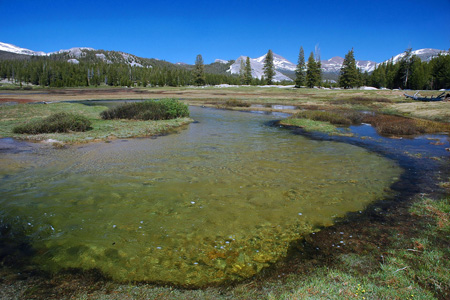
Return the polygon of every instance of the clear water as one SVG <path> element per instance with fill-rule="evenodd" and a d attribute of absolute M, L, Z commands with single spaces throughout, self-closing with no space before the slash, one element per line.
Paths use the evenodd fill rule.
<path fill-rule="evenodd" d="M 66 268 L 98 269 L 115 280 L 124 281 L 131 280 L 161 282 L 197 286 L 248 278 L 286 254 L 289 244 L 321 226 L 331 225 L 336 217 L 344 216 L 347 212 L 362 210 L 368 204 L 390 194 L 389 186 L 398 179 L 402 171 L 394 162 L 356 146 L 328 141 L 314 141 L 265 124 L 272 116 L 192 107 L 191 116 L 197 121 L 178 133 L 154 139 L 133 139 L 82 145 L 60 150 L 40 146 L 26 147 L 27 151 L 6 151 L 0 154 L 0 166 L 1 220 L 17 230 L 22 230 L 30 237 L 32 245 L 38 252 L 33 261 L 44 270 L 56 271 Z"/>

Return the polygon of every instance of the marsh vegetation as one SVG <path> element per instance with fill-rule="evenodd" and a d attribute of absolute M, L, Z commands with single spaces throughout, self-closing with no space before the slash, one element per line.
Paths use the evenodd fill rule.
<path fill-rule="evenodd" d="M 162 99 L 160 100 L 152 100 L 141 102 L 137 102 L 125 103 L 101 112 L 101 117 L 106 120 L 115 119 L 153 120 L 166 120 L 180 118 L 189 117 L 189 107 L 176 99 Z"/>
<path fill-rule="evenodd" d="M 107 106 L 90 106 L 77 103 L 51 103 L 49 104 L 30 104 L 4 105 L 0 106 L 0 112 L 1 116 L 0 125 L 0 137 L 12 137 L 25 140 L 44 141 L 49 139 L 58 141 L 62 143 L 83 143 L 91 141 L 103 141 L 120 138 L 151 136 L 167 133 L 193 121 L 188 117 L 178 117 L 174 119 L 154 120 L 124 119 L 102 119 L 100 115 L 104 112 L 109 110 Z M 180 111 L 189 114 L 187 107 L 180 103 L 182 106 L 175 102 L 173 111 L 168 114 L 180 115 Z M 89 128 L 89 130 L 74 130 L 77 128 Z M 168 115 L 167 110 L 164 115 Z M 88 123 L 90 127 L 86 127 Z"/>
<path fill-rule="evenodd" d="M 75 114 L 63 112 L 59 112 L 51 115 L 43 119 L 32 121 L 22 125 L 17 126 L 13 128 L 13 133 L 20 134 L 25 134 L 58 133 L 79 132 L 83 132 L 87 130 L 91 129 L 91 121 L 87 118 L 83 116 Z"/>

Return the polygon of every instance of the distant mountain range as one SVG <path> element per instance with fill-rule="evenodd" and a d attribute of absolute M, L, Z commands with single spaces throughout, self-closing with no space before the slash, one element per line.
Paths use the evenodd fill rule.
<path fill-rule="evenodd" d="M 0 59 L 27 59 L 31 56 L 57 56 L 61 59 L 65 59 L 71 63 L 77 64 L 82 60 L 101 60 L 108 63 L 124 63 L 131 66 L 146 67 L 152 67 L 156 63 L 179 68 L 192 68 L 192 65 L 186 64 L 181 62 L 174 64 L 156 59 L 143 58 L 130 54 L 118 51 L 107 51 L 84 47 L 79 47 L 47 53 L 40 51 L 35 51 L 23 48 L 10 44 L 0 42 Z M 229 60 L 216 59 L 214 63 L 205 66 L 206 72 L 219 73 L 239 74 L 241 60 L 245 64 L 247 56 L 241 56 L 235 60 L 227 61 Z M 283 57 L 274 53 L 274 64 L 276 72 L 274 81 L 292 80 L 295 76 L 296 65 Z M 329 79 L 336 79 L 343 64 L 344 58 L 335 55 L 335 57 L 321 61 L 324 78 Z M 448 54 L 448 51 L 426 48 L 412 51 L 412 54 L 416 55 L 424 61 L 428 61 L 440 53 L 444 53 Z M 255 58 L 250 58 L 253 77 L 260 78 L 264 73 L 263 68 L 266 55 Z M 357 66 L 363 72 L 371 72 L 376 68 L 377 63 L 373 61 L 361 60 L 356 60 Z M 392 60 L 394 63 L 400 60 L 405 54 L 401 53 L 386 61 Z"/>

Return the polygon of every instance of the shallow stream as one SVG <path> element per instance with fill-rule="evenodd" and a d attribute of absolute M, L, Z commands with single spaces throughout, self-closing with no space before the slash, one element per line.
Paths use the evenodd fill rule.
<path fill-rule="evenodd" d="M 153 139 L 145 138 L 86 144 L 62 149 L 7 140 L 1 141 L 5 150 L 0 155 L 1 223 L 25 234 L 36 251 L 33 261 L 43 270 L 56 271 L 67 268 L 98 269 L 116 281 L 148 281 L 197 286 L 247 278 L 286 255 L 290 244 L 322 226 L 332 225 L 335 219 L 349 212 L 362 210 L 371 203 L 393 194 L 389 187 L 399 179 L 403 171 L 394 161 L 355 145 L 332 141 L 313 140 L 267 124 L 278 116 L 191 107 L 191 117 L 196 121 L 177 133 Z M 9 151 L 7 143 L 14 144 Z"/>

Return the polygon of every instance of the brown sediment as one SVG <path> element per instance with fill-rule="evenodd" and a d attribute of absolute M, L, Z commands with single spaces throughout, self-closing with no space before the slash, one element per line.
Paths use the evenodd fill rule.
<path fill-rule="evenodd" d="M 36 102 L 36 101 L 32 99 L 14 98 L 1 98 L 0 96 L 0 104 L 9 103 L 7 102 L 18 103 L 25 103 Z"/>

